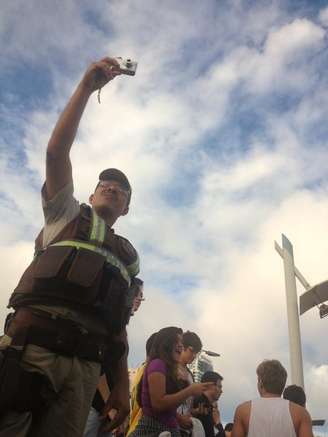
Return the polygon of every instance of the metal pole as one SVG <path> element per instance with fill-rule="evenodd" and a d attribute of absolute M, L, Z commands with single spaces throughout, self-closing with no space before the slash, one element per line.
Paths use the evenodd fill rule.
<path fill-rule="evenodd" d="M 297 268 L 298 267 L 294 266 L 294 272 L 296 277 L 307 291 L 308 290 L 312 287 Z M 275 248 L 276 250 L 282 258 L 284 258 L 283 251 L 283 249 L 279 246 L 277 242 L 275 240 Z"/>
<path fill-rule="evenodd" d="M 284 263 L 285 281 L 286 292 L 287 310 L 290 348 L 290 355 L 291 377 L 292 384 L 298 385 L 304 388 L 303 366 L 302 355 L 300 329 L 297 295 L 293 249 L 292 245 L 285 235 L 282 234 L 283 258 Z"/>

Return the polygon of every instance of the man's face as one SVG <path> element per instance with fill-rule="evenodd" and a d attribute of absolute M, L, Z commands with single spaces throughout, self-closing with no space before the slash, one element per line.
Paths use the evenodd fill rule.
<path fill-rule="evenodd" d="M 185 346 L 182 353 L 183 357 L 182 357 L 185 364 L 190 364 L 194 361 L 198 354 L 198 352 L 195 352 L 192 346 L 187 346 L 186 348 Z"/>
<path fill-rule="evenodd" d="M 111 217 L 116 219 L 120 216 L 127 214 L 128 210 L 128 201 L 129 193 L 125 190 L 123 188 L 119 182 L 114 180 L 108 180 L 104 181 L 100 181 L 94 193 L 90 197 L 89 199 L 92 206 L 96 211 L 104 211 L 108 213 Z"/>
<path fill-rule="evenodd" d="M 223 391 L 222 388 L 222 380 L 219 380 L 215 383 L 206 391 L 207 396 L 210 400 L 212 402 L 217 401 L 220 397 Z"/>
<path fill-rule="evenodd" d="M 264 389 L 261 379 L 258 377 L 257 385 L 258 391 L 261 397 L 263 395 L 264 391 Z"/>
<path fill-rule="evenodd" d="M 180 356 L 183 349 L 182 336 L 183 335 L 178 334 L 177 337 L 176 342 L 173 348 L 172 355 L 173 360 L 177 362 L 181 361 L 180 360 Z"/>
<path fill-rule="evenodd" d="M 140 306 L 142 301 L 144 300 L 143 295 L 143 286 L 139 286 L 138 289 L 138 291 L 133 301 L 133 307 L 132 309 L 133 313 L 137 311 L 138 310 Z"/>

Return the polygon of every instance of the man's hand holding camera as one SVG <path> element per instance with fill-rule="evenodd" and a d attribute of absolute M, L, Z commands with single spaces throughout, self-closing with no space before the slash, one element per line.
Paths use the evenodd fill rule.
<path fill-rule="evenodd" d="M 87 89 L 91 93 L 99 89 L 100 89 L 117 76 L 121 74 L 120 65 L 118 61 L 114 58 L 106 57 L 99 61 L 91 64 L 87 70 L 80 84 Z"/>

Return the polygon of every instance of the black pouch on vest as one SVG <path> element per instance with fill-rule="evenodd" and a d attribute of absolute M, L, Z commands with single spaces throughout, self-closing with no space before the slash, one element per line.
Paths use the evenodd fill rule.
<path fill-rule="evenodd" d="M 67 275 L 67 280 L 83 287 L 88 287 L 92 286 L 98 277 L 102 270 L 106 259 L 102 255 L 92 251 L 84 249 L 79 249 L 76 254 Z"/>
<path fill-rule="evenodd" d="M 93 304 L 96 300 L 99 290 L 105 259 L 102 255 L 87 249 L 76 249 L 75 247 L 53 246 L 45 250 L 36 263 L 34 274 L 35 282 L 34 287 L 42 293 L 57 299 L 62 299 L 81 304 Z"/>
<path fill-rule="evenodd" d="M 103 272 L 103 267 L 106 259 L 100 254 L 84 249 L 79 249 L 76 254 L 66 274 L 67 293 L 70 293 L 70 298 L 82 304 L 93 304 L 96 300 L 99 293 L 99 288 L 102 280 Z"/>
<path fill-rule="evenodd" d="M 128 286 L 126 282 L 122 277 L 119 270 L 115 267 L 107 264 L 105 270 L 107 279 L 106 284 L 102 284 L 103 289 L 96 304 L 97 309 L 102 316 L 108 327 L 110 332 L 114 334 L 120 333 L 127 323 L 127 319 L 126 298 L 128 290 Z M 129 313 L 132 311 L 129 308 Z"/>
<path fill-rule="evenodd" d="M 72 247 L 53 246 L 47 248 L 38 258 L 35 265 L 34 270 L 34 277 L 38 279 L 42 279 L 51 278 L 59 276 L 59 273 L 65 263 L 75 251 L 76 249 Z"/>

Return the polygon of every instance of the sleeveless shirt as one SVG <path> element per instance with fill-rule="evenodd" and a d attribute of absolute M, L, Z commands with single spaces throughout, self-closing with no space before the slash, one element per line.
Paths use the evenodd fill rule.
<path fill-rule="evenodd" d="M 289 401 L 281 398 L 261 398 L 251 401 L 251 407 L 249 427 L 248 437 L 296 437 L 296 434 L 289 408 Z"/>

